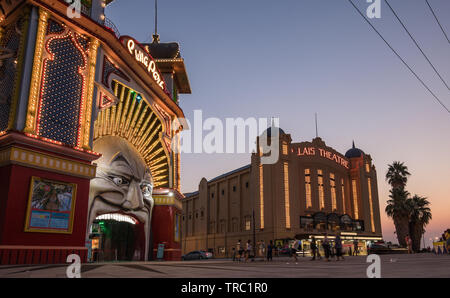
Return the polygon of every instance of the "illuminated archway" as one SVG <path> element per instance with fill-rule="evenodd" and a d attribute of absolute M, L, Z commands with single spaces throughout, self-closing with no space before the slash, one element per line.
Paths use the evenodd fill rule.
<path fill-rule="evenodd" d="M 163 138 L 163 134 L 167 128 L 165 123 L 160 118 L 158 111 L 154 111 L 142 95 L 130 88 L 114 80 L 112 83 L 112 88 L 119 101 L 116 105 L 111 105 L 113 100 L 104 95 L 100 98 L 99 107 L 102 108 L 94 124 L 94 141 L 105 136 L 117 136 L 125 139 L 137 150 L 150 169 L 154 182 L 154 188 L 170 187 L 170 156 Z"/>

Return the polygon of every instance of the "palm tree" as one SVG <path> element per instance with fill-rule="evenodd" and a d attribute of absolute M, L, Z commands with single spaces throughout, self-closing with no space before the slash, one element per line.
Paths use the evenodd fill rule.
<path fill-rule="evenodd" d="M 394 188 L 390 190 L 390 199 L 386 202 L 388 203 L 385 209 L 386 214 L 393 219 L 397 237 L 398 241 L 401 246 L 406 246 L 405 238 L 409 231 L 409 226 L 410 206 L 407 200 L 409 193 L 402 188 Z"/>
<path fill-rule="evenodd" d="M 386 174 L 386 179 L 390 185 L 394 188 L 404 188 L 406 184 L 408 177 L 410 174 L 408 171 L 407 165 L 406 167 L 403 162 L 395 161 L 391 164 L 393 165 L 388 165 L 388 171 Z"/>
<path fill-rule="evenodd" d="M 408 199 L 407 203 L 409 210 L 409 229 L 413 245 L 413 251 L 420 251 L 420 246 L 421 238 L 425 230 L 425 226 L 429 223 L 432 218 L 431 209 L 429 208 L 430 204 L 426 197 L 421 197 L 417 195 L 412 196 L 414 197 Z"/>

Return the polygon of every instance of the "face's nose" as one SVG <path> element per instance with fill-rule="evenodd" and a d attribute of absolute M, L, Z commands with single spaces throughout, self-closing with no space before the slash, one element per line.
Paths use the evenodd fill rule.
<path fill-rule="evenodd" d="M 144 206 L 143 195 L 142 191 L 140 187 L 140 184 L 133 180 L 130 183 L 129 189 L 126 195 L 126 199 L 124 203 L 122 205 L 125 209 L 134 210 L 138 210 L 143 208 Z"/>

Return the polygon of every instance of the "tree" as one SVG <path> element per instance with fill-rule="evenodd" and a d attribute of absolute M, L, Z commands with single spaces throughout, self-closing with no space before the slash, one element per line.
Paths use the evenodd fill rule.
<path fill-rule="evenodd" d="M 411 175 L 403 162 L 395 161 L 390 165 L 388 165 L 388 170 L 386 174 L 386 179 L 392 188 L 391 187 L 388 203 L 385 210 L 386 214 L 393 219 L 399 244 L 402 246 L 406 246 L 405 238 L 408 233 L 410 235 L 413 245 L 413 251 L 419 251 L 421 238 L 425 230 L 425 226 L 429 223 L 432 218 L 431 210 L 429 207 L 430 203 L 426 197 L 422 197 L 415 195 L 411 198 L 409 193 L 405 189 L 408 178 Z"/>
<path fill-rule="evenodd" d="M 385 209 L 386 214 L 393 219 L 397 237 L 398 241 L 401 246 L 406 246 L 405 238 L 409 231 L 409 223 L 410 207 L 407 200 L 409 193 L 402 188 L 394 188 L 390 190 L 390 199 L 386 202 L 388 203 Z"/>
<path fill-rule="evenodd" d="M 422 236 L 425 230 L 425 226 L 429 223 L 432 218 L 431 209 L 429 208 L 430 204 L 426 197 L 421 197 L 417 195 L 412 196 L 414 197 L 408 199 L 407 204 L 409 211 L 409 229 L 414 251 L 420 251 L 420 244 Z"/>
<path fill-rule="evenodd" d="M 390 184 L 392 188 L 390 192 L 388 203 L 385 210 L 388 216 L 393 218 L 394 223 L 396 230 L 397 238 L 400 245 L 406 246 L 405 238 L 409 230 L 409 209 L 406 201 L 409 195 L 404 189 L 410 174 L 407 167 L 403 162 L 395 161 L 390 165 L 388 165 L 388 170 L 386 174 L 386 181 Z"/>
<path fill-rule="evenodd" d="M 388 165 L 388 171 L 386 175 L 386 179 L 390 185 L 394 188 L 404 188 L 406 185 L 406 183 L 409 175 L 410 176 L 411 175 L 408 171 L 407 165 L 406 167 L 403 162 L 395 161 L 391 164 L 393 165 Z"/>

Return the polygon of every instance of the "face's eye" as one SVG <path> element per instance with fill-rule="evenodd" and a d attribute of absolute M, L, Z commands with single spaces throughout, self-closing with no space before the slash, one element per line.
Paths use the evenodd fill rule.
<path fill-rule="evenodd" d="M 151 185 L 147 183 L 142 183 L 141 186 L 141 190 L 144 196 L 144 197 L 148 198 L 151 197 L 152 193 L 152 185 Z"/>
<path fill-rule="evenodd" d="M 109 176 L 110 179 L 118 186 L 128 186 L 130 182 L 129 180 L 123 177 L 117 176 Z"/>

